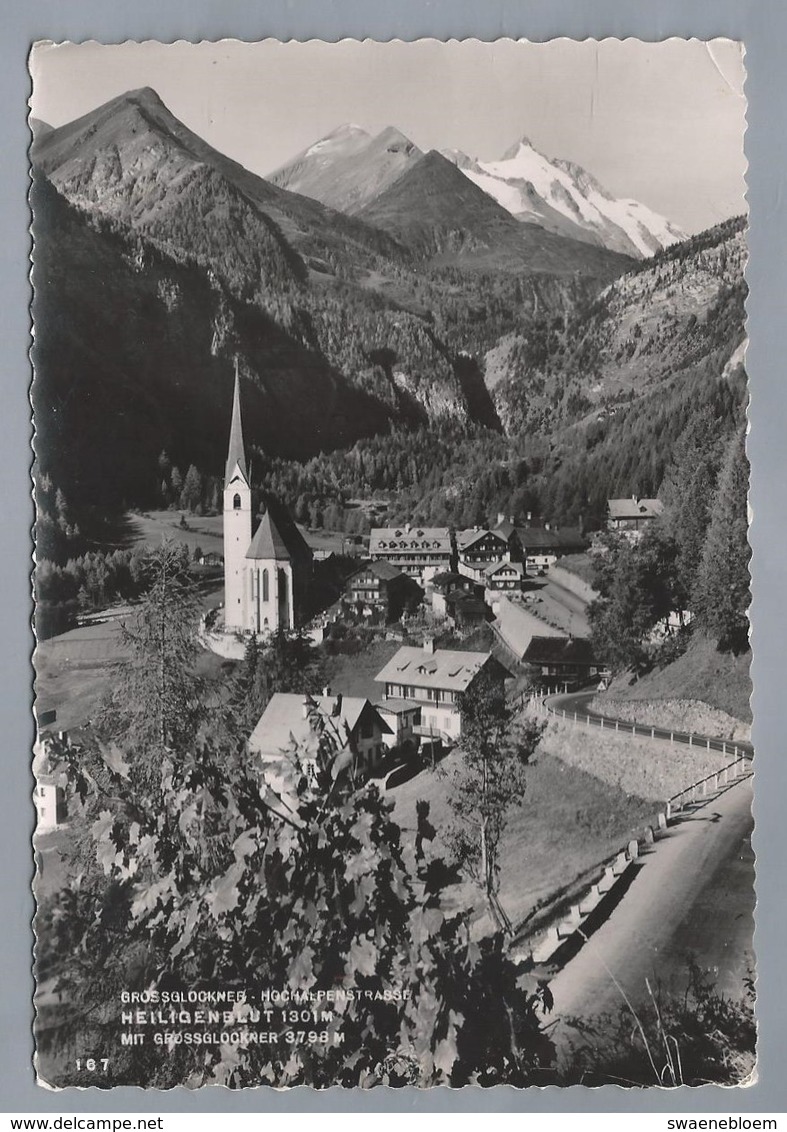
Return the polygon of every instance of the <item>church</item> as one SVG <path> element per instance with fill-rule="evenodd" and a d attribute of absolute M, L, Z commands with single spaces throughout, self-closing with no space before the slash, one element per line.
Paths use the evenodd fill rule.
<path fill-rule="evenodd" d="M 265 635 L 295 629 L 306 619 L 308 595 L 312 569 L 311 551 L 289 513 L 284 508 L 269 504 L 252 538 L 252 495 L 246 463 L 241 420 L 239 374 L 236 366 L 232 418 L 223 497 L 223 529 L 225 581 L 224 622 L 226 631 Z"/>

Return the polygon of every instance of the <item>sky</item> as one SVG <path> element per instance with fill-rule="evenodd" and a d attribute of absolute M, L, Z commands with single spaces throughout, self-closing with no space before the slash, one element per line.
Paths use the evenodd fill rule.
<path fill-rule="evenodd" d="M 564 39 L 538 44 L 521 41 L 374 41 L 218 43 L 38 44 L 33 48 L 31 114 L 53 126 L 62 125 L 125 91 L 145 86 L 153 87 L 173 114 L 215 147 L 263 177 L 342 123 L 353 122 L 374 134 L 389 124 L 397 127 L 423 150 L 457 148 L 484 161 L 497 158 L 523 135 L 545 154 L 578 162 L 614 195 L 640 200 L 692 234 L 745 210 L 745 113 L 743 48 L 732 41 L 668 40 L 654 44 L 634 40 L 572 41 Z"/>

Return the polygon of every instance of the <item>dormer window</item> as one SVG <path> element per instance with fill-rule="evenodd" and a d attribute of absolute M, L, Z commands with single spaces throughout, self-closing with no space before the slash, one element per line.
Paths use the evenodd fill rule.
<path fill-rule="evenodd" d="M 236 493 L 233 498 L 233 509 L 237 510 L 241 509 L 241 499 L 240 494 Z"/>

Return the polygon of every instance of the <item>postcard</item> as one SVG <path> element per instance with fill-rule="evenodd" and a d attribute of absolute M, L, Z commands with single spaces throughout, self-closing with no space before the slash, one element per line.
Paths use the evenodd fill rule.
<path fill-rule="evenodd" d="M 751 1084 L 756 1074 L 749 603 L 743 47 L 730 40 L 505 41 L 35 43 L 30 58 L 34 467 L 36 503 L 35 1072 L 43 1087 L 475 1086 Z"/>

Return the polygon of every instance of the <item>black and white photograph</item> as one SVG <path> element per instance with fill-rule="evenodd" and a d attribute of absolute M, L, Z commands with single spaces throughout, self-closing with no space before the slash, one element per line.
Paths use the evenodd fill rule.
<path fill-rule="evenodd" d="M 747 224 L 743 45 L 730 39 L 510 40 L 35 42 L 29 60 L 35 630 L 34 1002 L 35 1074 L 41 1088 L 308 1087 L 618 1086 L 634 1090 L 756 1082 L 753 803 L 745 280 Z"/>

